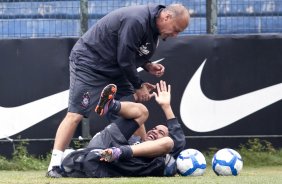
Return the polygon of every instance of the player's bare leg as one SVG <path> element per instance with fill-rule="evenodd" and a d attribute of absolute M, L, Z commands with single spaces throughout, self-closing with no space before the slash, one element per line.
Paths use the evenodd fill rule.
<path fill-rule="evenodd" d="M 56 134 L 55 141 L 52 153 L 51 159 L 46 176 L 49 177 L 58 178 L 63 176 L 63 173 L 60 168 L 61 163 L 63 154 L 63 152 L 70 142 L 78 125 L 81 121 L 83 117 L 82 115 L 75 113 L 68 112 L 66 116 L 60 124 Z"/>

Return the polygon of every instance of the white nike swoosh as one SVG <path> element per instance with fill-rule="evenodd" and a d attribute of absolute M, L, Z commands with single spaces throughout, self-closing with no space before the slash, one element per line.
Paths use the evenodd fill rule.
<path fill-rule="evenodd" d="M 278 101 L 282 99 L 282 83 L 268 87 L 252 92 L 226 100 L 213 100 L 206 97 L 202 92 L 200 83 L 201 75 L 203 68 L 205 64 L 206 60 L 205 60 L 198 69 L 194 75 L 189 82 L 183 94 L 180 106 L 180 113 L 182 120 L 186 127 L 194 131 L 199 132 L 207 132 L 216 130 L 222 128 L 231 124 L 253 113 Z"/>
<path fill-rule="evenodd" d="M 32 102 L 19 106 L 15 107 L 8 107 L 10 108 L 0 106 L 0 125 L 1 129 L 0 134 L 0 139 L 4 138 L 8 138 L 8 137 L 16 134 L 26 129 L 59 112 L 67 108 L 68 106 L 68 102 L 69 90 L 61 92 Z M 157 63 L 163 60 L 163 58 L 152 62 Z M 144 69 L 139 67 L 138 72 L 142 71 Z"/>
<path fill-rule="evenodd" d="M 4 108 L 6 107 L 0 107 L 0 125 L 1 129 L 0 134 L 0 138 L 6 138 L 22 131 L 30 127 L 68 107 L 68 96 L 69 90 L 61 92 L 41 99 L 19 106 L 15 107 Z"/>

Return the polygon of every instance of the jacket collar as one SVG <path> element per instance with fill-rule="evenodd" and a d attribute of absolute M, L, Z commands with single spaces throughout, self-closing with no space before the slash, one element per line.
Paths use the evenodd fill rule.
<path fill-rule="evenodd" d="M 161 5 L 148 5 L 149 12 L 150 16 L 150 25 L 152 29 L 155 34 L 159 35 L 159 31 L 156 25 L 156 19 L 159 15 L 163 8 L 164 10 L 165 6 Z"/>

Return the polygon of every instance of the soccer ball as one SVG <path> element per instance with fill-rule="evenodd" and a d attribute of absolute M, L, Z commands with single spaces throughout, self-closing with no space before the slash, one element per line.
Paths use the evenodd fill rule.
<path fill-rule="evenodd" d="M 203 175 L 206 169 L 206 162 L 205 158 L 201 152 L 195 149 L 186 149 L 181 152 L 177 158 L 176 162 L 177 166 L 177 170 L 180 175 L 185 176 L 199 176 Z"/>
<path fill-rule="evenodd" d="M 232 149 L 226 148 L 219 150 L 214 156 L 212 160 L 212 167 L 214 172 L 218 175 L 226 176 L 230 176 L 231 175 L 236 176 L 239 174 L 243 167 L 243 161 L 239 153 L 236 151 Z"/>

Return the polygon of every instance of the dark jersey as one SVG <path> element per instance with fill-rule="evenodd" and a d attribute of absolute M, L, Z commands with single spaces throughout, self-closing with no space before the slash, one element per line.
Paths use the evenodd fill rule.
<path fill-rule="evenodd" d="M 180 152 L 182 151 L 186 144 L 185 137 L 184 133 L 176 117 L 172 119 L 166 121 L 166 125 L 168 128 L 169 133 L 169 137 L 171 137 L 174 142 L 174 146 L 170 154 L 176 159 Z M 141 139 L 139 136 L 135 136 L 133 135 L 128 141 L 130 145 L 141 143 Z"/>
<path fill-rule="evenodd" d="M 136 68 L 144 65 L 152 56 L 157 46 L 159 33 L 156 24 L 156 17 L 164 6 L 158 5 L 140 5 L 142 6 L 124 7 L 111 12 L 102 18 L 83 35 L 74 46 L 73 51 L 84 56 L 89 58 L 89 59 L 80 64 L 91 68 L 110 77 L 117 77 L 124 74 L 130 82 L 135 88 L 139 88 L 142 82 L 137 72 Z"/>

